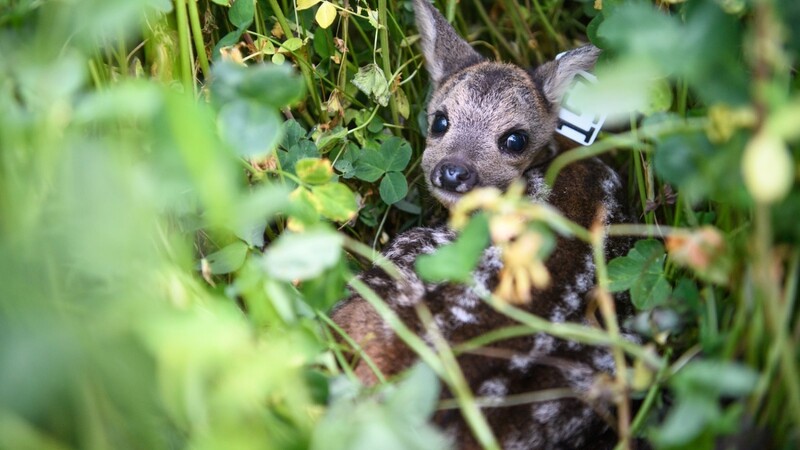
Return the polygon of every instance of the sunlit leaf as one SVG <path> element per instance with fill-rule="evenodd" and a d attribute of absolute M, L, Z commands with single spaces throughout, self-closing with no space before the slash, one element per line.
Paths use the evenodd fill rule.
<path fill-rule="evenodd" d="M 296 225 L 296 227 L 289 227 L 294 230 L 303 229 L 308 226 L 314 225 L 320 221 L 319 213 L 320 203 L 306 187 L 298 187 L 291 193 L 289 197 L 291 201 L 290 224 Z"/>
<path fill-rule="evenodd" d="M 310 184 L 323 184 L 329 181 L 333 176 L 333 169 L 329 160 L 316 158 L 305 158 L 297 161 L 295 165 L 295 172 L 302 182 Z"/>
<path fill-rule="evenodd" d="M 405 93 L 402 88 L 398 88 L 394 93 L 395 101 L 397 105 L 398 111 L 404 119 L 408 119 L 410 115 L 410 103 Z"/>
<path fill-rule="evenodd" d="M 281 44 L 281 49 L 289 52 L 293 52 L 299 50 L 303 45 L 302 39 L 295 37 L 286 40 L 286 41 Z"/>
<path fill-rule="evenodd" d="M 768 204 L 778 202 L 787 195 L 794 182 L 796 169 L 789 148 L 783 140 L 768 132 L 761 131 L 754 136 L 746 146 L 741 165 L 744 181 L 750 193 L 756 201 Z"/>
<path fill-rule="evenodd" d="M 318 186 L 313 186 L 311 189 L 319 212 L 328 219 L 340 222 L 345 222 L 351 219 L 355 216 L 358 207 L 354 193 L 345 185 L 341 183 L 329 183 Z"/>
<path fill-rule="evenodd" d="M 316 22 L 324 29 L 329 27 L 333 22 L 337 14 L 335 6 L 328 1 L 324 1 L 320 6 L 316 13 L 315 18 Z"/>
<path fill-rule="evenodd" d="M 298 11 L 310 8 L 320 2 L 322 0 L 297 0 L 297 9 Z"/>
<path fill-rule="evenodd" d="M 343 242 L 343 235 L 324 229 L 315 229 L 302 233 L 283 233 L 280 238 L 269 247 L 263 256 L 263 267 L 269 275 L 277 279 L 287 281 L 303 280 L 315 277 L 338 262 L 341 256 L 341 249 Z"/>

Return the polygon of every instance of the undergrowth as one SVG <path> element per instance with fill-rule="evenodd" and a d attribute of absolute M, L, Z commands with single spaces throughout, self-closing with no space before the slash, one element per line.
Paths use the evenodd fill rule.
<path fill-rule="evenodd" d="M 381 380 L 377 394 L 358 385 L 343 360 L 328 310 L 346 295 L 353 274 L 365 268 L 391 237 L 411 227 L 445 221 L 449 216 L 427 195 L 419 166 L 426 128 L 425 101 L 430 89 L 419 52 L 411 1 L 159 0 L 1 0 L 0 5 L 0 447 L 12 449 L 205 448 L 442 448 L 447 442 L 425 421 L 436 408 L 460 407 L 484 445 L 498 446 L 479 414 L 482 401 L 465 388 L 453 355 L 510 337 L 541 332 L 615 349 L 620 370 L 608 386 L 616 394 L 621 449 L 639 437 L 657 448 L 711 448 L 731 435 L 755 437 L 762 447 L 795 449 L 800 441 L 800 324 L 796 306 L 800 258 L 798 163 L 800 159 L 800 82 L 798 75 L 800 4 L 793 0 L 605 0 L 443 1 L 436 4 L 461 34 L 486 56 L 533 67 L 587 41 L 605 50 L 591 102 L 612 124 L 595 144 L 563 154 L 550 166 L 549 183 L 573 160 L 603 154 L 625 172 L 639 224 L 611 226 L 606 232 L 640 239 L 627 256 L 608 262 L 597 252 L 600 296 L 628 290 L 639 313 L 633 325 L 647 340 L 642 346 L 619 339 L 609 312 L 605 329 L 549 323 L 493 296 L 485 300 L 520 324 L 452 348 L 440 343 L 432 349 L 396 322 L 395 330 L 426 362 L 398 380 Z M 603 230 L 584 230 L 550 211 L 527 211 L 522 200 L 520 214 L 601 248 Z M 470 273 L 469 243 L 429 264 L 428 278 L 443 266 L 452 280 Z M 351 285 L 388 317 L 382 302 L 357 281 Z M 474 242 L 486 242 L 486 231 L 463 223 Z M 455 400 L 438 402 L 440 381 L 457 394 Z M 642 406 L 626 417 L 623 405 L 635 400 Z"/>

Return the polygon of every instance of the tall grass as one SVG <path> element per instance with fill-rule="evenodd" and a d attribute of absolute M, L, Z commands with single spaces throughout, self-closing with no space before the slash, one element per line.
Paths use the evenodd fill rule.
<path fill-rule="evenodd" d="M 355 448 L 440 448 L 447 442 L 425 421 L 436 408 L 459 407 L 484 447 L 499 447 L 480 414 L 484 400 L 469 392 L 454 356 L 511 337 L 540 332 L 613 349 L 619 370 L 614 381 L 621 449 L 640 437 L 658 448 L 706 448 L 742 428 L 769 437 L 766 447 L 795 449 L 800 439 L 798 280 L 800 276 L 798 160 L 800 35 L 792 27 L 800 18 L 800 9 L 793 0 L 579 1 L 548 0 L 437 2 L 449 20 L 482 53 L 526 66 L 539 64 L 587 40 L 604 49 L 597 99 L 621 131 L 605 134 L 594 145 L 560 155 L 549 167 L 549 183 L 567 163 L 602 154 L 627 173 L 631 201 L 641 223 L 586 231 L 551 210 L 518 208 L 529 217 L 594 245 L 603 328 L 549 323 L 491 295 L 484 300 L 520 323 L 455 346 L 437 340 L 431 348 L 409 331 L 365 285 L 352 283 L 426 363 L 398 380 L 383 380 L 373 391 L 359 386 L 346 364 L 327 310 L 346 295 L 346 285 L 393 235 L 417 225 L 448 218 L 426 193 L 419 166 L 426 125 L 424 103 L 430 89 L 417 48 L 411 1 L 153 0 L 0 1 L 0 448 Z M 642 346 L 620 339 L 609 292 L 629 290 L 639 312 L 634 326 L 648 339 Z M 607 262 L 599 250 L 606 235 L 631 235 L 642 239 L 625 259 Z M 439 381 L 455 393 L 455 401 L 438 402 Z M 513 401 L 538 401 L 555 393 L 535 392 Z"/>

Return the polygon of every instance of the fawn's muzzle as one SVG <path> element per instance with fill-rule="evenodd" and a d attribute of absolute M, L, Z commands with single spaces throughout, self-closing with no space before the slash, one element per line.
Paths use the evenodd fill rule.
<path fill-rule="evenodd" d="M 465 193 L 472 189 L 478 182 L 477 172 L 470 164 L 458 161 L 448 160 L 443 160 L 436 166 L 431 175 L 431 180 L 434 186 L 451 192 L 460 193 Z"/>

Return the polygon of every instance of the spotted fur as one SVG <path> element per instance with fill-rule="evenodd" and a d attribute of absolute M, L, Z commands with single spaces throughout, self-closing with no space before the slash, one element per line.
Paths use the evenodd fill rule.
<path fill-rule="evenodd" d="M 415 11 L 434 92 L 427 110 L 431 115 L 445 111 L 450 125 L 445 134 L 429 135 L 422 166 L 432 193 L 448 207 L 462 195 L 457 186 L 442 189 L 437 170 L 443 160 L 458 161 L 476 172 L 478 186 L 506 187 L 515 179 L 524 178 L 531 202 L 548 202 L 573 221 L 587 228 L 601 220 L 607 223 L 626 221 L 620 177 L 599 159 L 584 160 L 565 167 L 551 188 L 544 183 L 544 174 L 551 159 L 563 149 L 554 138 L 558 101 L 575 72 L 592 68 L 598 52 L 593 46 L 580 48 L 531 72 L 512 65 L 485 61 L 465 43 L 426 0 L 415 0 Z M 507 396 L 557 388 L 568 388 L 572 395 L 554 400 L 483 408 L 483 412 L 504 449 L 529 449 L 612 448 L 616 438 L 604 417 L 609 415 L 611 404 L 591 394 L 599 374 L 614 372 L 614 361 L 608 349 L 584 345 L 539 333 L 495 343 L 479 352 L 462 354 L 457 359 L 473 392 L 501 404 Z M 399 269 L 403 279 L 395 282 L 377 266 L 361 275 L 360 279 L 377 292 L 412 330 L 425 339 L 429 333 L 419 321 L 415 306 L 422 303 L 431 311 L 437 329 L 453 346 L 496 329 L 516 325 L 514 321 L 498 313 L 481 300 L 482 295 L 495 289 L 502 264 L 499 248 L 489 247 L 473 272 L 474 286 L 424 283 L 413 271 L 416 258 L 452 241 L 456 235 L 445 227 L 420 227 L 397 236 L 383 252 Z M 596 274 L 590 246 L 575 239 L 559 237 L 554 251 L 545 263 L 554 280 L 547 289 L 535 289 L 526 310 L 554 322 L 595 323 L 587 313 Z M 395 375 L 412 365 L 417 359 L 365 300 L 356 294 L 336 307 L 332 316 L 386 376 Z M 433 419 L 460 449 L 479 448 L 457 409 L 438 412 Z M 526 132 L 528 146 L 520 154 L 509 154 L 498 147 L 498 140 L 511 129 Z M 354 371 L 360 379 L 371 385 L 377 377 L 364 361 L 356 360 Z M 609 258 L 627 250 L 628 241 L 614 241 L 606 250 Z M 631 307 L 624 298 L 616 305 L 621 319 L 631 314 Z"/>

